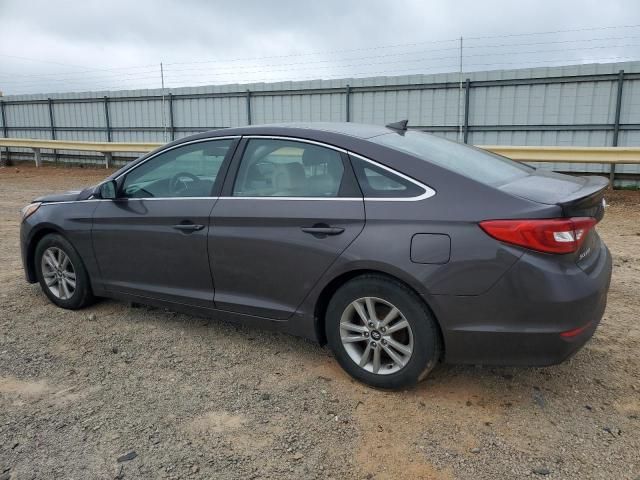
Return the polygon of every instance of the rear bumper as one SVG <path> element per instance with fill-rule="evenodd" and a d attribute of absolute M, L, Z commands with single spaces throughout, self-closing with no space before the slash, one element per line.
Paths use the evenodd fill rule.
<path fill-rule="evenodd" d="M 435 295 L 427 298 L 441 324 L 445 345 L 445 362 L 456 363 L 545 366 L 562 362 L 579 350 L 593 335 L 605 310 L 612 269 L 611 254 L 603 243 L 598 252 L 599 257 L 587 273 L 573 263 L 563 263 L 543 254 L 527 253 L 485 294 L 476 296 L 446 296 Z"/>

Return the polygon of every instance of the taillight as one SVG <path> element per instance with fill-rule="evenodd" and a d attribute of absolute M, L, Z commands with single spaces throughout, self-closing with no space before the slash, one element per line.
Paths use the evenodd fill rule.
<path fill-rule="evenodd" d="M 596 219 L 588 217 L 575 217 L 575 218 L 503 220 L 489 220 L 480 222 L 480 226 L 487 234 L 500 241 L 521 246 L 541 252 L 563 254 L 577 251 L 586 238 L 588 231 L 596 225 Z"/>
<path fill-rule="evenodd" d="M 560 333 L 560 336 L 564 338 L 571 338 L 575 337 L 579 335 L 589 328 L 592 324 L 592 322 L 590 322 L 580 327 L 571 330 L 565 331 Z"/>

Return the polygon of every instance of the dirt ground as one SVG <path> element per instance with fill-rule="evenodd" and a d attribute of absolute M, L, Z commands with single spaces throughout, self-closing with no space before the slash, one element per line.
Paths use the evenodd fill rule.
<path fill-rule="evenodd" d="M 25 283 L 19 256 L 19 208 L 38 195 L 95 183 L 105 176 L 105 170 L 10 167 L 0 168 L 0 460 L 0 479 L 210 478 L 335 479 L 508 479 L 513 478 L 640 479 L 640 192 L 611 192 L 605 219 L 598 228 L 614 255 L 614 273 L 605 317 L 591 342 L 566 364 L 542 369 L 442 366 L 415 389 L 394 393 L 373 390 L 351 380 L 338 366 L 327 349 L 298 338 L 228 325 L 220 322 L 105 300 L 83 311 L 69 312 L 50 305 L 38 286 Z"/>

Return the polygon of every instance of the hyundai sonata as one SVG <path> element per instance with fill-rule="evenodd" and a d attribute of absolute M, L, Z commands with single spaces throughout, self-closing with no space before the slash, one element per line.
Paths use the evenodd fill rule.
<path fill-rule="evenodd" d="M 608 180 L 598 177 L 575 177 L 538 170 L 488 152 L 406 128 L 406 121 L 384 127 L 349 123 L 266 125 L 211 131 L 172 142 L 119 169 L 99 185 L 79 191 L 41 197 L 23 209 L 21 232 L 22 258 L 28 282 L 39 282 L 48 299 L 62 308 L 79 309 L 98 297 L 111 297 L 287 331 L 328 344 L 342 367 L 358 380 L 380 388 L 403 388 L 423 379 L 438 362 L 513 365 L 547 365 L 563 361 L 589 340 L 603 315 L 611 273 L 611 255 L 594 228 L 604 215 L 603 195 Z"/>

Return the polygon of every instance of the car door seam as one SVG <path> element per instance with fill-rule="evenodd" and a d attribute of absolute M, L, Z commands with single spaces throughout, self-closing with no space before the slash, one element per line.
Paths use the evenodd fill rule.
<path fill-rule="evenodd" d="M 347 245 L 338 253 L 334 259 L 327 267 L 319 276 L 307 293 L 299 303 L 296 308 L 289 317 L 285 320 L 289 320 L 293 317 L 299 312 L 300 308 L 306 301 L 326 274 L 341 257 L 344 252 L 351 246 L 362 233 L 366 226 L 366 208 L 365 204 L 364 199 L 362 199 L 363 207 L 363 220 L 361 229 Z"/>

